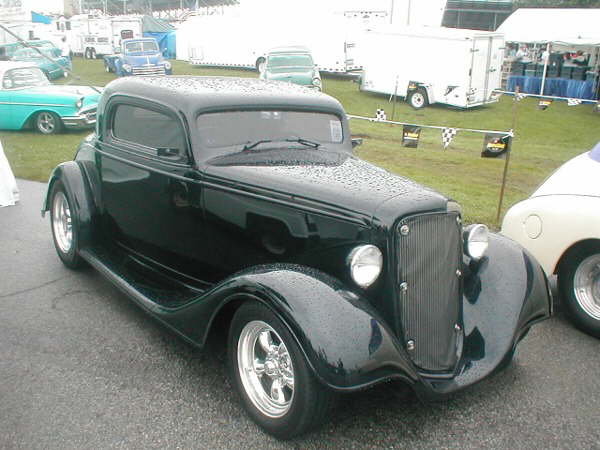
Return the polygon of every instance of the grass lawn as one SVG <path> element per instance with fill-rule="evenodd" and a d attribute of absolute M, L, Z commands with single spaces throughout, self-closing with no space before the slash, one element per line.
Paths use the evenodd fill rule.
<path fill-rule="evenodd" d="M 504 160 L 480 158 L 483 135 L 465 132 L 458 134 L 447 150 L 441 148 L 441 131 L 423 129 L 418 149 L 405 148 L 400 145 L 402 128 L 398 126 L 351 120 L 352 133 L 365 136 L 364 144 L 356 150 L 359 156 L 386 169 L 430 186 L 460 202 L 467 222 L 482 222 L 494 227 Z M 591 105 L 569 107 L 563 102 L 555 102 L 547 111 L 538 111 L 536 99 L 526 99 L 518 103 L 516 135 L 513 143 L 504 209 L 529 195 L 553 170 L 572 157 L 590 148 L 600 140 L 600 114 L 593 114 Z M 79 142 L 89 132 L 71 132 L 55 136 L 45 136 L 30 131 L 0 132 L 0 138 L 16 177 L 46 181 L 54 165 L 72 158 Z M 417 112 L 401 101 L 396 102 L 395 120 L 404 122 L 455 127 L 500 130 L 510 130 L 512 121 L 512 98 L 504 95 L 497 104 L 470 110 L 461 110 L 434 105 Z M 349 114 L 373 117 L 377 108 L 383 108 L 391 119 L 392 106 L 387 97 L 359 92 L 357 84 L 350 80 L 326 77 L 323 81 L 324 91 L 338 99 Z M 114 74 L 106 73 L 101 60 L 86 60 L 74 58 L 74 71 L 82 78 L 72 84 L 93 84 L 101 87 L 115 78 Z M 195 68 L 184 62 L 175 61 L 174 74 L 213 75 L 256 77 L 256 72 L 240 70 Z"/>

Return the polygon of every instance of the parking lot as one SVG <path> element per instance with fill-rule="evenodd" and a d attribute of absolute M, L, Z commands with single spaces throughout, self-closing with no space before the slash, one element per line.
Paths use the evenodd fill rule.
<path fill-rule="evenodd" d="M 193 348 L 152 320 L 94 271 L 72 272 L 64 268 L 54 253 L 48 221 L 39 215 L 45 184 L 19 180 L 22 200 L 18 206 L 0 209 L 0 284 L 0 380 L 0 434 L 0 448 L 289 448 L 369 448 L 396 447 L 425 448 L 505 447 L 520 448 L 600 448 L 599 410 L 600 382 L 600 341 L 575 330 L 560 314 L 533 329 L 520 346 L 514 363 L 504 372 L 442 403 L 424 404 L 399 384 L 386 384 L 361 393 L 341 398 L 330 422 L 321 429 L 290 442 L 279 442 L 260 431 L 245 415 L 227 379 L 223 348 L 216 347 L 203 351 Z"/>

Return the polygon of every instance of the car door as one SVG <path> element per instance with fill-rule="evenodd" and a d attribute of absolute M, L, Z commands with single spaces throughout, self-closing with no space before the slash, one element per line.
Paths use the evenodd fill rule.
<path fill-rule="evenodd" d="M 193 264 L 196 246 L 202 245 L 203 218 L 201 206 L 201 189 L 198 173 L 192 166 L 185 126 L 177 113 L 155 103 L 127 98 L 112 98 L 107 107 L 108 120 L 99 146 L 101 189 L 104 209 L 103 228 L 110 241 L 169 267 L 188 273 Z"/>

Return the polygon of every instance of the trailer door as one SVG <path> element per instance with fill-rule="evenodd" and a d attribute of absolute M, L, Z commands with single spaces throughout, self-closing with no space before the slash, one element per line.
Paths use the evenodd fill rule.
<path fill-rule="evenodd" d="M 486 36 L 477 36 L 473 38 L 471 64 L 469 71 L 470 82 L 469 87 L 468 104 L 479 104 L 485 102 L 488 97 L 487 95 L 489 79 L 489 70 L 488 72 L 491 43 L 491 38 Z"/>

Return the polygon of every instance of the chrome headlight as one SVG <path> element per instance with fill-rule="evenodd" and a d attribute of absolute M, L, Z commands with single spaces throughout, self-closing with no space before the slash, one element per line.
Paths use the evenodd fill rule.
<path fill-rule="evenodd" d="M 167 70 L 171 69 L 171 63 L 167 61 L 165 61 L 164 64 L 165 69 Z"/>
<path fill-rule="evenodd" d="M 354 282 L 361 287 L 366 288 L 375 282 L 381 272 L 383 263 L 383 259 L 381 251 L 375 245 L 363 245 L 353 249 L 349 256 L 349 263 L 351 276 Z"/>
<path fill-rule="evenodd" d="M 464 233 L 465 240 L 464 238 L 465 253 L 475 260 L 481 259 L 484 255 L 488 247 L 489 233 L 488 226 L 481 224 L 476 224 L 465 228 Z"/>
<path fill-rule="evenodd" d="M 78 99 L 75 105 L 77 109 L 80 109 L 83 105 L 83 98 Z"/>
<path fill-rule="evenodd" d="M 122 68 L 123 68 L 124 71 L 129 72 L 130 72 L 132 68 L 131 65 L 127 64 L 123 64 Z"/>
<path fill-rule="evenodd" d="M 322 86 L 322 82 L 320 78 L 316 77 L 314 78 L 313 79 L 312 84 L 316 87 L 321 88 Z"/>

